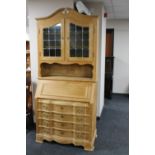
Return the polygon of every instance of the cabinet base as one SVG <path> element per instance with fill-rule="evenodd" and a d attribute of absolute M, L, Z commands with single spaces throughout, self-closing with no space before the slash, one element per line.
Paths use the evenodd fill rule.
<path fill-rule="evenodd" d="M 86 145 L 84 145 L 84 150 L 87 151 L 93 151 L 94 149 L 94 145 L 90 144 Z"/>
<path fill-rule="evenodd" d="M 94 149 L 94 143 L 96 136 L 96 131 L 91 141 L 78 140 L 73 138 L 65 138 L 53 135 L 37 134 L 36 135 L 36 142 L 39 143 L 43 143 L 44 140 L 51 141 L 55 141 L 62 144 L 72 144 L 76 146 L 83 146 L 84 148 L 84 150 L 89 151 L 93 151 Z"/>
<path fill-rule="evenodd" d="M 43 138 L 39 137 L 41 136 L 36 136 L 36 142 L 39 143 L 43 143 Z"/>

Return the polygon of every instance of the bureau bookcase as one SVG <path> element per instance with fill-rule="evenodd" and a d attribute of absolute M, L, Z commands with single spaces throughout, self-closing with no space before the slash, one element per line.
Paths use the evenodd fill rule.
<path fill-rule="evenodd" d="M 55 141 L 64 144 L 73 144 L 79 146 L 83 146 L 85 150 L 93 151 L 94 147 L 94 143 L 96 136 L 96 102 L 97 80 L 97 64 L 98 42 L 98 17 L 94 16 L 89 16 L 81 14 L 74 10 L 69 8 L 65 8 L 59 10 L 47 17 L 37 19 L 38 33 L 38 79 L 37 88 L 35 96 L 36 131 L 36 141 L 41 143 L 45 140 L 50 141 Z"/>

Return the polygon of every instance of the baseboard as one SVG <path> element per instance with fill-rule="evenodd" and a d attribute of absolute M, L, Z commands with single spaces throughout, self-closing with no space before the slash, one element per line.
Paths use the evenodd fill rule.
<path fill-rule="evenodd" d="M 118 95 L 125 96 L 129 97 L 129 93 L 112 93 L 112 95 Z"/>
<path fill-rule="evenodd" d="M 100 120 L 100 117 L 102 116 L 97 116 L 97 120 Z"/>

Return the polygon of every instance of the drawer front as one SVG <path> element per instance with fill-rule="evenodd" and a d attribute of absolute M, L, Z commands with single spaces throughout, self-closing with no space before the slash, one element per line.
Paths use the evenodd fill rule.
<path fill-rule="evenodd" d="M 67 114 L 69 113 L 73 113 L 73 106 L 69 106 L 59 105 L 53 105 L 53 111 Z"/>
<path fill-rule="evenodd" d="M 64 105 L 63 106 L 63 101 L 61 105 L 61 101 L 57 102 L 60 104 L 57 104 L 51 100 L 52 101 L 48 100 L 50 101 L 42 102 L 38 102 L 37 105 L 37 109 L 40 111 L 54 112 L 66 114 L 84 115 L 89 115 L 91 114 L 91 110 L 90 106 L 87 105 L 89 104 L 83 103 L 84 106 L 80 107 L 82 106 L 77 106 L 78 104 L 77 102 L 75 106 L 73 101 L 72 104 L 73 105 L 69 105 L 72 102 L 68 102 L 68 105 Z"/>
<path fill-rule="evenodd" d="M 73 123 L 71 122 L 78 123 L 83 123 L 90 124 L 90 117 L 88 116 L 83 117 L 85 116 L 76 116 L 72 115 L 58 114 L 54 113 L 46 112 L 39 111 L 38 114 L 38 118 L 41 119 L 49 119 L 57 121 L 66 122 L 68 122 Z"/>
<path fill-rule="evenodd" d="M 73 132 L 68 131 L 58 130 L 54 129 L 53 132 L 53 134 L 58 136 L 65 137 L 73 137 Z"/>
<path fill-rule="evenodd" d="M 83 123 L 90 124 L 90 117 L 85 116 L 87 117 L 79 116 L 75 116 L 74 121 L 77 123 Z"/>
<path fill-rule="evenodd" d="M 52 113 L 48 112 L 44 112 L 40 111 L 38 113 L 38 118 L 41 119 L 52 119 Z"/>
<path fill-rule="evenodd" d="M 74 126 L 75 131 L 76 131 L 83 132 L 81 131 L 87 132 L 91 132 L 91 126 L 90 125 L 76 124 Z"/>
<path fill-rule="evenodd" d="M 62 121 L 69 122 L 73 122 L 73 116 L 72 115 L 58 114 L 53 114 L 53 119 L 56 120 L 61 121 L 64 122 Z"/>
<path fill-rule="evenodd" d="M 38 126 L 49 127 L 53 127 L 53 121 L 51 121 L 43 119 L 38 119 L 37 123 L 38 121 Z"/>
<path fill-rule="evenodd" d="M 70 131 L 60 130 L 49 128 L 42 127 L 38 127 L 38 133 L 41 134 L 54 135 L 62 137 L 74 138 L 78 140 L 90 140 L 91 138 L 90 134 L 89 133 L 75 132 Z"/>
<path fill-rule="evenodd" d="M 75 107 L 74 110 L 75 114 L 80 115 L 90 115 L 91 113 L 90 107 Z"/>
<path fill-rule="evenodd" d="M 62 121 L 66 122 L 70 122 L 73 123 L 71 122 L 78 123 L 89 123 L 90 121 L 89 117 L 77 116 L 69 115 L 57 114 L 53 114 L 53 119 L 56 120 L 60 121 L 64 122 Z"/>
<path fill-rule="evenodd" d="M 41 127 L 46 127 L 55 128 L 68 130 L 77 132 L 81 131 L 82 133 L 82 131 L 85 132 L 91 132 L 91 127 L 90 125 L 78 124 L 69 123 L 59 122 L 49 120 L 39 119 L 36 121 L 38 122 L 38 126 Z"/>
<path fill-rule="evenodd" d="M 62 129 L 60 128 L 72 130 L 73 128 L 73 124 L 72 123 L 68 123 L 58 122 L 54 122 L 53 125 L 55 128 L 59 128 Z"/>
<path fill-rule="evenodd" d="M 70 123 L 66 123 L 53 121 L 49 120 L 40 119 L 36 122 L 38 122 L 38 126 L 41 127 L 49 127 L 54 128 L 65 129 L 68 130 L 66 129 L 70 130 L 74 129 L 74 125 Z"/>
<path fill-rule="evenodd" d="M 41 111 L 41 110 L 44 111 L 51 111 L 52 109 L 52 104 L 42 103 L 38 102 L 37 107 L 37 109 Z"/>
<path fill-rule="evenodd" d="M 38 128 L 38 133 L 41 134 L 51 134 L 49 135 L 53 134 L 53 132 L 51 128 L 39 127 Z"/>
<path fill-rule="evenodd" d="M 78 139 L 81 140 L 79 139 L 86 140 L 90 140 L 91 138 L 90 134 L 84 133 L 75 133 L 74 137 L 76 138 L 74 139 Z"/>

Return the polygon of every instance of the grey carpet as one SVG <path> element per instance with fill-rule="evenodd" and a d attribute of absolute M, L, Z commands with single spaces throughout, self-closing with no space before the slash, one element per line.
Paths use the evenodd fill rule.
<path fill-rule="evenodd" d="M 129 99 L 127 96 L 119 95 L 113 95 L 112 99 L 110 100 L 105 100 L 105 106 L 100 119 L 98 120 L 97 121 L 97 134 L 98 136 L 95 142 L 95 151 L 91 152 L 84 151 L 82 147 L 75 147 L 72 145 L 65 145 L 59 144 L 55 142 L 44 142 L 43 144 L 39 144 L 35 142 L 35 130 L 31 130 L 27 132 L 26 137 L 26 155 L 89 155 L 128 155 L 129 153 Z"/>

